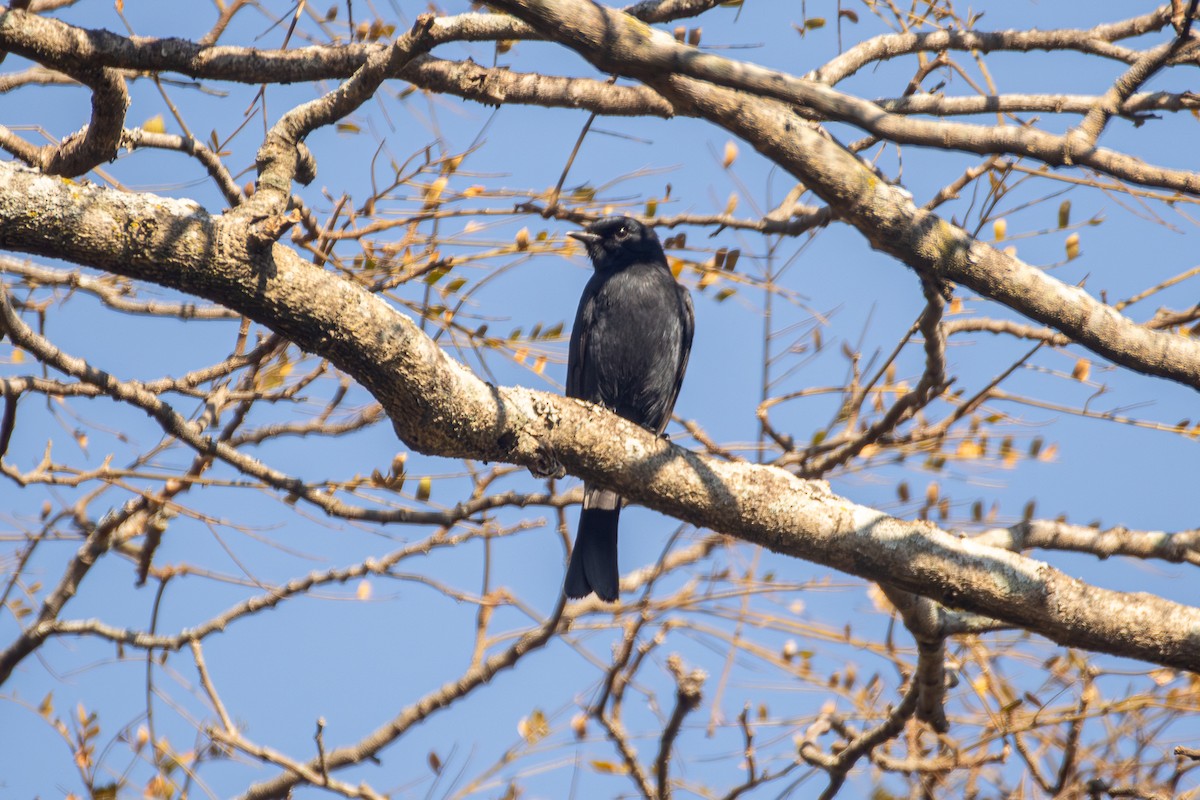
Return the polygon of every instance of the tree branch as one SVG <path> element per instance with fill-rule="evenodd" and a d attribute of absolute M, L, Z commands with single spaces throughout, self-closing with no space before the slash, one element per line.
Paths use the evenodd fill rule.
<path fill-rule="evenodd" d="M 366 387 L 382 403 L 401 439 L 420 452 L 532 466 L 542 462 L 547 448 L 573 474 L 694 525 L 728 533 L 773 550 L 936 599 L 943 604 L 1020 626 L 1062 644 L 1188 669 L 1200 669 L 1200 611 L 1147 594 L 1120 593 L 1088 585 L 1035 560 L 959 538 L 925 522 L 899 520 L 830 493 L 823 483 L 803 481 L 778 468 L 708 458 L 686 451 L 592 405 L 518 387 L 498 387 L 481 381 L 420 331 L 418 325 L 360 287 L 316 267 L 281 244 L 262 252 L 248 249 L 243 221 L 211 217 L 191 203 L 70 184 L 8 164 L 0 164 L 0 246 L 59 257 L 209 298 L 265 324 L 303 348 L 327 358 Z"/>

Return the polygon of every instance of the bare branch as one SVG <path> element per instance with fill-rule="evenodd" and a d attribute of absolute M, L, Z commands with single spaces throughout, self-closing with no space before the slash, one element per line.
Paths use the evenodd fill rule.
<path fill-rule="evenodd" d="M 686 715 L 698 707 L 702 698 L 701 690 L 708 675 L 702 670 L 697 669 L 685 673 L 679 656 L 673 655 L 668 658 L 667 665 L 668 669 L 676 679 L 676 703 L 662 734 L 658 754 L 655 761 L 655 774 L 658 800 L 669 800 L 672 794 L 668 775 L 672 749 Z"/>
<path fill-rule="evenodd" d="M 1102 530 L 1098 527 L 1075 525 L 1055 520 L 1025 520 L 1008 528 L 987 530 L 972 539 L 980 543 L 1017 552 L 1032 549 L 1058 550 L 1090 553 L 1104 559 L 1116 555 L 1200 565 L 1200 529 L 1176 532 L 1130 530 L 1122 526 Z"/>
<path fill-rule="evenodd" d="M 875 37 L 851 48 L 808 76 L 815 80 L 832 85 L 843 81 L 868 64 L 918 52 L 938 52 L 946 50 L 989 52 L 999 51 L 1072 50 L 1133 63 L 1138 57 L 1136 51 L 1116 46 L 1112 42 L 1160 30 L 1170 22 L 1169 9 L 1162 7 L 1141 16 L 1084 30 L 1072 29 L 989 32 L 944 30 L 921 33 L 887 34 Z"/>

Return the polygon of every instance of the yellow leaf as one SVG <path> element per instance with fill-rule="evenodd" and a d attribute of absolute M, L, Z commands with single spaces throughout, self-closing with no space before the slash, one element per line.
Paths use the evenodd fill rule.
<path fill-rule="evenodd" d="M 448 178 L 445 176 L 440 176 L 431 183 L 424 193 L 424 197 L 423 208 L 427 210 L 437 206 L 441 195 L 448 184 Z"/>
<path fill-rule="evenodd" d="M 528 716 L 521 719 L 518 723 L 518 733 L 529 745 L 533 745 L 547 736 L 550 731 L 548 722 L 543 711 L 535 708 Z"/>
<path fill-rule="evenodd" d="M 516 246 L 519 251 L 523 251 L 528 249 L 530 241 L 529 231 L 527 227 L 522 227 L 517 233 L 515 239 Z"/>
<path fill-rule="evenodd" d="M 982 450 L 978 443 L 972 440 L 964 440 L 958 445 L 956 454 L 960 459 L 971 460 L 979 458 L 982 454 Z"/>
<path fill-rule="evenodd" d="M 574 734 L 577 739 L 582 739 L 586 735 L 587 729 L 587 716 L 582 712 L 576 714 L 571 720 L 570 725 Z"/>
<path fill-rule="evenodd" d="M 704 289 L 718 280 L 720 276 L 719 270 L 706 270 L 702 275 L 698 283 L 698 288 Z"/>
<path fill-rule="evenodd" d="M 11 359 L 11 363 L 15 364 L 19 364 L 23 363 L 25 356 L 24 351 L 18 348 L 14 348 L 12 354 Z"/>
<path fill-rule="evenodd" d="M 1072 233 L 1066 238 L 1065 245 L 1066 255 L 1068 260 L 1072 260 L 1078 257 L 1080 253 L 1080 238 L 1078 233 Z"/>
<path fill-rule="evenodd" d="M 273 389 L 281 386 L 285 378 L 289 375 L 292 370 L 293 366 L 286 352 L 280 356 L 279 360 L 264 371 L 259 381 L 261 388 L 268 389 Z"/>
<path fill-rule="evenodd" d="M 431 494 L 431 478 L 428 476 L 424 476 L 419 479 L 416 496 L 417 500 L 422 501 L 428 500 Z"/>
<path fill-rule="evenodd" d="M 608 761 L 596 760 L 591 760 L 589 763 L 593 769 L 597 772 L 604 774 L 622 775 L 627 773 L 627 768 L 623 765 Z"/>
<path fill-rule="evenodd" d="M 657 213 L 658 207 L 658 203 L 657 199 L 651 199 L 646 201 L 645 210 L 645 215 L 648 217 L 654 217 Z"/>
<path fill-rule="evenodd" d="M 547 357 L 543 355 L 536 358 L 532 368 L 535 374 L 542 375 L 547 362 Z"/>
<path fill-rule="evenodd" d="M 962 313 L 963 309 L 963 304 L 961 298 L 957 296 L 954 296 L 951 301 L 947 313 L 952 315 Z"/>
<path fill-rule="evenodd" d="M 462 195 L 465 197 L 472 198 L 485 193 L 486 187 L 479 185 L 472 185 L 463 190 Z"/>
<path fill-rule="evenodd" d="M 672 273 L 675 278 L 678 279 L 682 271 L 685 262 L 680 258 L 669 257 L 668 262 Z"/>
<path fill-rule="evenodd" d="M 1054 461 L 1057 455 L 1058 445 L 1052 443 L 1044 448 L 1038 456 L 1038 460 L 1045 462 L 1050 462 Z"/>
<path fill-rule="evenodd" d="M 46 719 L 49 720 L 53 714 L 54 710 L 52 696 L 52 692 L 48 692 L 41 702 L 38 707 L 38 713 Z"/>
<path fill-rule="evenodd" d="M 361 601 L 365 601 L 369 600 L 372 594 L 372 585 L 369 580 L 363 579 L 359 583 L 356 589 L 356 598 Z"/>
<path fill-rule="evenodd" d="M 930 482 L 927 487 L 926 494 L 926 503 L 931 506 L 937 502 L 940 492 L 939 486 L 937 482 Z"/>
<path fill-rule="evenodd" d="M 1077 360 L 1072 372 L 1073 378 L 1082 382 L 1087 381 L 1090 373 L 1090 361 L 1084 357 Z"/>
<path fill-rule="evenodd" d="M 145 121 L 142 126 L 144 131 L 152 133 L 165 133 L 165 124 L 161 113 Z"/>
<path fill-rule="evenodd" d="M 728 198 L 724 213 L 731 216 L 734 212 L 738 204 L 738 196 L 736 192 L 730 194 L 729 198 Z"/>
<path fill-rule="evenodd" d="M 738 148 L 735 142 L 731 140 L 725 144 L 724 151 L 723 166 L 727 169 L 734 163 L 738 155 Z"/>
<path fill-rule="evenodd" d="M 1058 211 L 1058 228 L 1061 229 L 1065 228 L 1069 225 L 1070 219 L 1071 202 L 1068 200 L 1064 200 L 1060 205 Z"/>
<path fill-rule="evenodd" d="M 995 219 L 993 226 L 995 241 L 1003 241 L 1005 238 L 1007 230 L 1007 221 L 1003 218 Z"/>

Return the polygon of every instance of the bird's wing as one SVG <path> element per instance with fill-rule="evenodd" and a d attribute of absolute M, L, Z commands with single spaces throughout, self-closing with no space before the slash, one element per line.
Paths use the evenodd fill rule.
<path fill-rule="evenodd" d="M 581 398 L 585 397 L 585 377 L 584 372 L 587 366 L 586 352 L 592 320 L 594 304 L 594 290 L 590 281 L 581 298 L 569 343 L 568 363 L 565 392 L 568 397 Z"/>
<path fill-rule="evenodd" d="M 694 331 L 694 310 L 689 291 L 683 285 L 676 283 L 676 289 L 680 302 L 682 313 L 682 326 L 679 356 L 670 395 L 665 406 L 665 413 L 659 426 L 657 433 L 661 435 L 669 421 L 675 404 L 679 395 L 690 355 Z"/>
<path fill-rule="evenodd" d="M 692 345 L 695 324 L 693 303 L 688 288 L 678 284 L 678 290 L 681 297 L 684 313 L 682 350 L 678 368 L 675 392 L 677 396 L 686 370 Z"/>

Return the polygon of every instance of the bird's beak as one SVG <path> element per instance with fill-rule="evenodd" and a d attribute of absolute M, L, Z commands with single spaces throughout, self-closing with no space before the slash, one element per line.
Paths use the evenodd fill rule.
<path fill-rule="evenodd" d="M 569 231 L 566 235 L 582 242 L 586 245 L 592 245 L 600 241 L 603 238 L 598 234 L 586 231 Z"/>

